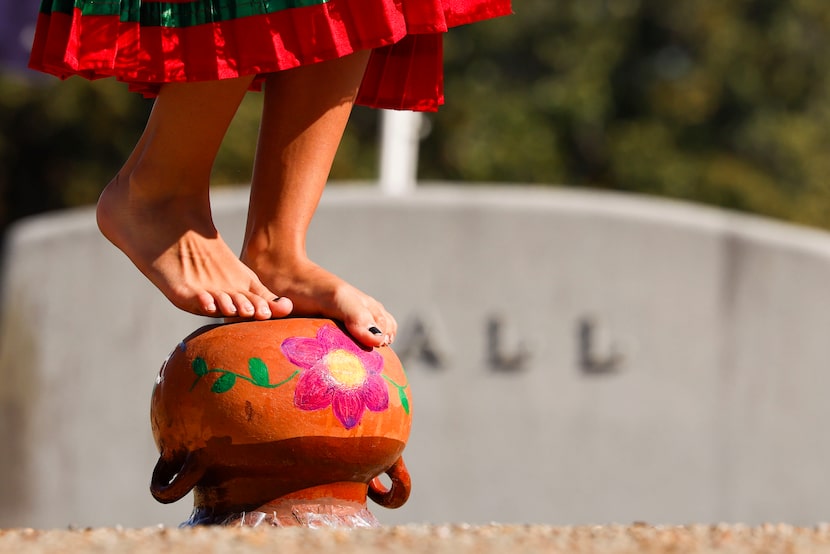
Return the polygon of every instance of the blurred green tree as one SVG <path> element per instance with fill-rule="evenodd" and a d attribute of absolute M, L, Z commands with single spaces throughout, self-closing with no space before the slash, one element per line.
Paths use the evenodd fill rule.
<path fill-rule="evenodd" d="M 420 176 L 425 179 L 546 184 L 604 188 L 680 198 L 830 228 L 830 59 L 823 55 L 830 45 L 830 13 L 824 0 L 606 0 L 516 0 L 514 16 L 455 29 L 446 36 L 446 107 L 428 117 L 430 131 L 421 146 Z M 38 211 L 94 202 L 99 191 L 120 165 L 137 138 L 151 105 L 118 83 L 44 80 L 33 83 L 0 75 L 0 225 Z M 217 160 L 214 176 L 217 184 L 243 183 L 249 179 L 262 97 L 253 93 L 244 101 Z M 377 158 L 377 113 L 357 108 L 333 169 L 333 179 L 374 178 Z"/>
<path fill-rule="evenodd" d="M 106 184 L 129 153 L 139 135 L 142 123 L 151 105 L 137 95 L 128 94 L 121 84 L 106 79 L 92 84 L 80 79 L 71 79 L 64 83 L 52 81 L 33 83 L 13 74 L 0 77 L 0 224 L 0 228 L 18 218 L 45 211 L 95 202 L 102 187 Z"/>
<path fill-rule="evenodd" d="M 830 228 L 830 61 L 822 54 L 830 45 L 830 12 L 822 0 L 680 0 L 669 4 L 660 0 L 523 0 L 513 17 L 461 28 L 447 36 L 447 71 L 448 107 L 431 118 L 434 130 L 425 143 L 421 167 L 423 177 L 546 183 L 616 189 L 671 196 Z"/>

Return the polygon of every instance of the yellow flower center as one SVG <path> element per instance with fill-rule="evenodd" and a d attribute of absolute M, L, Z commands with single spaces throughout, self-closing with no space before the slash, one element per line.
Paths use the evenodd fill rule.
<path fill-rule="evenodd" d="M 338 383 L 347 387 L 356 387 L 364 382 L 366 378 L 366 371 L 360 359 L 354 354 L 348 351 L 342 349 L 338 349 L 331 352 L 326 355 L 326 364 L 333 379 Z"/>

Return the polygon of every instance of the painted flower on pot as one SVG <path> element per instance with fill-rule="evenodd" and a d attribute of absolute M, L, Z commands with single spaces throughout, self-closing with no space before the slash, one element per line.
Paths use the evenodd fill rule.
<path fill-rule="evenodd" d="M 284 340 L 281 346 L 282 352 L 294 364 L 303 370 L 295 389 L 294 403 L 298 408 L 311 411 L 323 409 L 331 406 L 333 413 L 346 429 L 351 429 L 360 423 L 366 409 L 376 412 L 385 411 L 389 405 L 389 393 L 382 374 L 384 359 L 376 350 L 364 351 L 338 328 L 332 325 L 325 325 L 318 329 L 316 338 L 292 337 Z"/>

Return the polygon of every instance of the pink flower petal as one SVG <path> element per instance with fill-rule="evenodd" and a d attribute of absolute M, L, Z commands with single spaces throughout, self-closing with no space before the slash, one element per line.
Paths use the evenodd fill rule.
<path fill-rule="evenodd" d="M 374 349 L 369 349 L 358 344 L 346 333 L 336 326 L 330 325 L 326 325 L 318 330 L 317 338 L 326 345 L 327 351 L 342 349 L 359 356 L 369 353 L 373 353 Z"/>
<path fill-rule="evenodd" d="M 370 374 L 367 379 L 362 388 L 362 397 L 367 408 L 372 411 L 377 412 L 383 411 L 387 409 L 389 404 L 389 395 L 387 386 L 383 378 L 378 375 Z"/>
<path fill-rule="evenodd" d="M 317 335 L 317 339 L 323 346 L 328 353 L 333 350 L 342 349 L 350 350 L 355 347 L 351 339 L 344 334 L 338 327 L 328 324 L 318 329 Z"/>
<path fill-rule="evenodd" d="M 306 369 L 310 368 L 326 355 L 326 351 L 317 339 L 302 337 L 291 337 L 284 340 L 281 345 L 281 350 L 291 363 L 301 368 Z"/>
<path fill-rule="evenodd" d="M 383 372 L 384 362 L 382 355 L 374 349 L 370 351 L 361 351 L 356 354 L 369 374 L 379 374 Z"/>
<path fill-rule="evenodd" d="M 294 400 L 295 406 L 301 409 L 310 411 L 325 408 L 331 404 L 333 391 L 329 381 L 326 377 L 327 374 L 317 368 L 313 368 L 303 372 L 300 377 L 296 386 Z"/>
<path fill-rule="evenodd" d="M 334 414 L 347 430 L 351 429 L 360 423 L 365 407 L 360 389 L 344 389 L 335 392 L 332 402 L 332 409 Z"/>

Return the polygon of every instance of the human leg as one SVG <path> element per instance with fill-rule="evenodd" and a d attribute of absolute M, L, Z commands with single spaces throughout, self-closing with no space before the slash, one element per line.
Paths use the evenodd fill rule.
<path fill-rule="evenodd" d="M 162 87 L 141 138 L 125 164 L 101 195 L 97 211 L 98 224 L 103 234 L 129 257 L 138 268 L 177 307 L 199 315 L 252 317 L 258 319 L 284 316 L 292 310 L 288 299 L 275 300 L 275 295 L 234 254 L 221 238 L 212 221 L 209 198 L 209 179 L 214 159 L 226 131 L 252 78 L 220 81 L 169 84 Z"/>
<path fill-rule="evenodd" d="M 252 188 L 242 260 L 257 273 L 263 283 L 289 297 L 294 304 L 294 314 L 321 315 L 341 320 L 356 339 L 369 347 L 392 342 L 398 329 L 395 320 L 380 303 L 309 260 L 306 251 L 306 233 L 325 185 L 367 63 L 369 52 L 361 52 L 341 58 L 272 74 L 266 78 L 263 114 L 252 181 Z"/>

